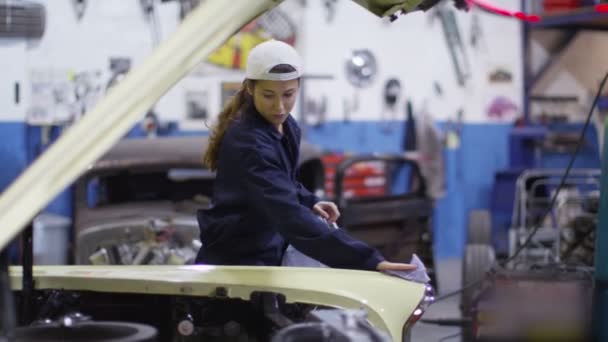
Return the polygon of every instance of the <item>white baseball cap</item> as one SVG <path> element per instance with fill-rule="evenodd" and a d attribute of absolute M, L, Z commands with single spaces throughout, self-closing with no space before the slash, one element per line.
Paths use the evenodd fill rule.
<path fill-rule="evenodd" d="M 248 56 L 246 71 L 246 78 L 254 80 L 263 80 L 282 81 L 295 79 L 301 77 L 301 62 L 300 57 L 296 50 L 288 44 L 277 40 L 270 40 L 259 44 L 252 49 Z M 292 66 L 295 70 L 294 72 L 284 73 L 271 73 L 270 70 L 279 64 L 286 64 Z"/>

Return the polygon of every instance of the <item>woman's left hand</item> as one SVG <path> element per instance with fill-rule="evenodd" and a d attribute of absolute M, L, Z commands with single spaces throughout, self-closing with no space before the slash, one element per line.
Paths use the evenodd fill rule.
<path fill-rule="evenodd" d="M 400 263 L 396 263 L 385 261 L 381 261 L 377 266 L 377 270 L 380 271 L 410 271 L 414 270 L 418 267 L 417 266 L 413 264 Z"/>
<path fill-rule="evenodd" d="M 318 201 L 313 207 L 313 211 L 318 215 L 322 217 L 328 221 L 328 222 L 333 223 L 340 217 L 340 213 L 337 207 L 333 202 L 325 201 Z"/>

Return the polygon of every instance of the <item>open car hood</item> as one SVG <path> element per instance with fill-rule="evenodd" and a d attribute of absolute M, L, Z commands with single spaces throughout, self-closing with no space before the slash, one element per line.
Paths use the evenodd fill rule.
<path fill-rule="evenodd" d="M 394 341 L 401 341 L 405 323 L 422 300 L 425 292 L 425 286 L 376 272 L 358 271 L 322 268 L 219 266 L 194 265 L 188 266 L 34 266 L 34 278 L 36 290 L 59 289 L 80 291 L 214 297 L 218 296 L 218 288 L 225 288 L 221 296 L 248 300 L 253 292 L 264 291 L 279 293 L 284 295 L 288 303 L 303 303 L 354 309 L 364 308 L 368 313 L 370 322 L 376 327 L 389 333 Z M 16 290 L 21 290 L 21 267 L 12 267 L 10 271 L 12 288 Z"/>

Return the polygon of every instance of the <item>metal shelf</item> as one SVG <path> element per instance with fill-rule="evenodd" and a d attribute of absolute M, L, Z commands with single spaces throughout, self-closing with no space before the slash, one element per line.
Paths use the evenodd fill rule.
<path fill-rule="evenodd" d="M 565 12 L 541 15 L 541 20 L 538 22 L 522 22 L 522 46 L 523 68 L 523 114 L 526 121 L 530 121 L 530 105 L 531 93 L 534 88 L 554 64 L 558 60 L 563 56 L 572 44 L 579 33 L 583 31 L 608 31 L 608 4 L 606 5 L 600 5 L 600 9 L 594 6 L 587 7 Z M 533 34 L 542 30 L 558 30 L 564 33 L 559 39 L 546 47 L 550 57 L 541 65 L 538 71 L 534 73 L 531 66 L 531 42 Z M 521 0 L 521 9 L 526 9 L 526 0 Z"/>
<path fill-rule="evenodd" d="M 588 7 L 562 13 L 548 14 L 541 16 L 541 21 L 534 23 L 528 23 L 523 25 L 528 25 L 530 29 L 550 29 L 601 30 L 608 30 L 608 10 L 605 12 L 600 12 L 594 7 Z"/>
<path fill-rule="evenodd" d="M 523 87 L 523 108 L 525 120 L 530 121 L 530 104 L 531 92 L 534 86 L 558 59 L 568 50 L 578 33 L 585 30 L 608 31 L 608 4 L 599 11 L 595 7 L 585 8 L 570 12 L 542 16 L 542 21 L 535 23 L 522 23 Z M 563 33 L 561 38 L 555 43 L 545 47 L 550 54 L 549 58 L 541 67 L 536 75 L 532 75 L 530 52 L 531 37 L 534 32 L 540 35 L 540 31 L 550 29 L 561 30 Z M 604 322 L 608 316 L 608 268 L 605 263 L 596 263 L 595 285 L 597 290 L 593 300 L 604 304 L 598 305 L 593 315 L 594 320 L 598 322 Z M 601 207 L 599 211 L 600 216 L 596 236 L 596 260 L 605 260 L 608 252 L 608 200 L 607 192 L 602 190 L 601 199 Z M 601 174 L 601 189 L 605 191 L 608 186 L 608 163 L 604 162 Z M 608 325 L 599 326 L 593 330 L 593 336 L 605 340 L 608 335 Z M 608 141 L 605 137 L 602 157 L 605 162 L 608 158 Z M 526 0 L 521 0 L 521 9 L 526 9 Z M 593 65 L 583 64 L 585 68 L 593 69 Z M 596 56 L 600 61 L 605 56 Z M 584 53 L 592 53 L 585 50 Z"/>

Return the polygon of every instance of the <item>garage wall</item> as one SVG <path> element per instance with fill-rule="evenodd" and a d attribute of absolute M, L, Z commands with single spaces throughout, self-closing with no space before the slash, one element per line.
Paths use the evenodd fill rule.
<path fill-rule="evenodd" d="M 327 96 L 326 120 L 316 128 L 304 127 L 308 139 L 331 151 L 366 152 L 398 152 L 404 137 L 403 128 L 405 100 L 411 101 L 416 112 L 425 111 L 440 124 L 457 119 L 457 111 L 462 110 L 464 120 L 460 145 L 446 151 L 447 196 L 437 203 L 437 251 L 440 256 L 459 256 L 464 238 L 465 208 L 485 204 L 494 169 L 505 165 L 507 123 L 517 114 L 514 110 L 499 118 L 487 118 L 486 108 L 497 95 L 503 95 L 517 106 L 520 98 L 519 29 L 515 21 L 478 14 L 483 33 L 480 48 L 472 49 L 468 43 L 471 26 L 471 14 L 456 13 L 470 66 L 470 80 L 463 86 L 458 86 L 438 18 L 420 13 L 410 14 L 389 25 L 350 1 L 336 0 L 334 21 L 327 21 L 324 1 L 291 1 L 282 4 L 295 22 L 304 22 L 297 30 L 296 47 L 302 52 L 307 76 L 332 76 L 332 81 L 305 80 L 307 98 L 316 100 Z M 89 1 L 83 17 L 78 21 L 70 0 L 46 0 L 48 14 L 47 31 L 40 41 L 23 43 L 19 55 L 0 60 L 20 60 L 24 87 L 24 101 L 20 110 L 0 114 L 0 120 L 12 120 L 11 124 L 21 127 L 21 135 L 8 140 L 24 144 L 24 153 L 15 153 L 22 164 L 30 161 L 45 148 L 44 129 L 24 124 L 29 109 L 40 102 L 49 112 L 50 117 L 92 106 L 103 91 L 110 76 L 109 57 L 129 58 L 135 65 L 148 55 L 155 45 L 151 23 L 143 14 L 138 1 L 113 0 Z M 203 126 L 184 122 L 184 93 L 190 89 L 208 89 L 210 114 L 215 114 L 219 108 L 219 83 L 224 80 L 239 81 L 243 72 L 224 70 L 207 66 L 202 68 L 207 77 L 193 76 L 182 82 L 164 97 L 155 108 L 162 121 L 177 123 L 169 134 L 202 133 Z M 344 60 L 353 47 L 370 49 L 377 57 L 379 73 L 369 88 L 355 89 L 347 82 L 344 72 Z M 61 104 L 53 103 L 43 96 L 32 92 L 32 84 L 59 84 L 69 92 L 74 91 L 76 76 L 88 77 L 90 87 L 86 97 L 80 100 L 69 97 Z M 385 82 L 390 76 L 401 80 L 403 92 L 394 113 L 383 113 L 382 96 Z M 158 6 L 159 37 L 164 38 L 174 30 L 178 22 L 178 9 L 175 3 L 165 3 Z M 466 167 L 469 159 L 479 155 L 475 150 L 480 143 L 487 147 L 488 168 Z M 488 84 L 487 74 L 496 69 L 503 69 L 512 73 L 512 82 Z M 69 214 L 69 195 L 64 195 L 51 206 L 53 211 Z M 14 172 L 2 175 L 6 183 L 15 177 Z M 296 111 L 305 126 L 311 121 Z M 504 38 L 500 41 L 492 39 L 498 31 Z M 142 135 L 137 125 L 130 135 Z M 513 2 L 501 0 L 502 5 L 510 6 Z M 53 133 L 58 136 L 61 130 L 55 126 Z M 472 199 L 468 200 L 462 195 L 466 192 Z M 345 111 L 350 119 L 344 121 Z M 459 177 L 470 177 L 467 182 Z M 353 110 L 354 98 L 358 104 Z M 388 131 L 381 127 L 393 127 Z"/>
<path fill-rule="evenodd" d="M 487 122 L 486 108 L 496 96 L 501 95 L 518 104 L 521 98 L 520 29 L 517 21 L 475 12 L 456 12 L 456 20 L 466 50 L 465 54 L 470 66 L 470 78 L 464 86 L 458 85 L 440 21 L 435 12 L 425 13 L 419 12 L 410 14 L 391 23 L 377 18 L 351 1 L 336 1 L 334 18 L 330 21 L 325 20 L 327 13 L 322 1 L 308 1 L 304 39 L 302 47 L 307 72 L 313 74 L 327 74 L 335 77 L 334 81 L 310 81 L 310 94 L 330 93 L 329 118 L 335 120 L 341 120 L 343 111 L 343 99 L 350 99 L 355 95 L 359 96 L 359 109 L 351 114 L 354 119 L 367 120 L 378 120 L 381 115 L 384 83 L 393 76 L 402 82 L 403 92 L 399 107 L 399 118 L 403 118 L 403 100 L 412 100 L 416 108 L 426 107 L 437 120 L 443 121 L 455 117 L 457 111 L 462 108 L 466 122 Z M 353 49 L 368 49 L 375 54 L 378 64 L 378 75 L 369 87 L 357 90 L 346 79 L 344 65 L 347 57 Z M 512 73 L 512 82 L 490 83 L 487 76 L 498 68 Z M 470 43 L 474 16 L 478 19 L 482 34 L 477 47 L 472 47 Z M 512 8 L 518 2 L 507 0 L 500 0 L 497 4 Z M 441 95 L 437 94 L 435 83 L 441 87 Z"/>
<path fill-rule="evenodd" d="M 470 79 L 463 85 L 458 84 L 439 19 L 432 14 L 414 13 L 390 23 L 377 18 L 351 1 L 289 0 L 280 6 L 298 24 L 295 46 L 303 55 L 306 75 L 321 76 L 330 80 L 304 80 L 305 96 L 295 113 L 304 127 L 306 138 L 332 152 L 399 152 L 404 138 L 405 102 L 411 101 L 416 115 L 429 114 L 444 134 L 451 131 L 459 134 L 459 139 L 444 150 L 447 194 L 436 203 L 435 225 L 437 254 L 441 257 L 460 256 L 465 237 L 466 215 L 470 208 L 488 207 L 495 171 L 507 167 L 508 137 L 512 120 L 518 115 L 522 97 L 520 29 L 517 21 L 480 13 L 455 12 L 470 67 Z M 103 94 L 111 75 L 109 60 L 114 57 L 129 58 L 134 66 L 151 52 L 158 40 L 166 38 L 177 26 L 179 8 L 175 2 L 158 4 L 156 37 L 150 20 L 146 18 L 137 0 L 107 0 L 89 1 L 83 18 L 78 21 L 70 0 L 39 0 L 47 6 L 47 31 L 41 41 L 0 41 L 0 63 L 4 69 L 0 84 L 2 94 L 13 94 L 15 79 L 21 83 L 21 102 L 15 105 L 10 96 L 0 96 L 0 162 L 10 167 L 0 169 L 0 191 L 61 132 L 61 127 L 53 126 L 49 130 L 25 123 L 34 105 L 46 108 L 51 118 L 88 108 Z M 244 77 L 242 71 L 228 70 L 205 64 L 162 98 L 154 109 L 168 128 L 163 134 L 206 134 L 205 124 L 186 121 L 185 93 L 204 89 L 208 98 L 208 108 L 211 118 L 219 112 L 221 93 L 220 84 L 225 81 L 238 82 Z M 373 52 L 378 61 L 378 75 L 369 87 L 357 90 L 346 79 L 344 63 L 352 48 L 365 48 Z M 394 112 L 387 111 L 382 102 L 385 80 L 395 77 L 401 81 L 402 93 Z M 61 104 L 47 97 L 49 84 L 60 85 L 56 88 L 71 95 L 75 91 L 78 80 L 88 79 L 87 97 L 66 96 Z M 325 96 L 325 119 L 304 114 L 305 102 L 321 103 Z M 51 205 L 51 211 L 70 215 L 69 192 Z M 494 101 L 505 101 L 512 106 L 495 117 L 487 115 Z M 490 82 L 489 75 L 498 70 L 509 72 L 512 78 L 507 82 Z M 478 20 L 481 30 L 480 43 L 474 48 L 470 43 L 474 20 Z M 520 1 L 492 0 L 496 4 L 513 9 Z M 328 20 L 327 2 L 334 5 L 333 19 Z M 128 136 L 143 135 L 141 128 L 136 125 Z"/>
<path fill-rule="evenodd" d="M 303 116 L 303 122 L 314 122 L 306 131 L 308 139 L 333 151 L 356 152 L 400 152 L 404 138 L 405 101 L 413 103 L 415 117 L 430 115 L 446 136 L 455 131 L 453 123 L 459 121 L 458 112 L 462 112 L 461 123 L 458 127 L 459 143 L 446 145 L 444 152 L 445 164 L 446 194 L 436 202 L 435 220 L 436 252 L 439 257 L 452 257 L 462 255 L 469 209 L 491 207 L 496 172 L 509 168 L 509 138 L 513 121 L 522 114 L 522 70 L 521 29 L 519 21 L 476 11 L 455 13 L 471 72 L 469 80 L 463 85 L 458 83 L 440 22 L 433 12 L 411 14 L 392 23 L 379 20 L 350 1 L 335 1 L 333 19 L 328 21 L 326 2 L 309 1 L 300 49 L 304 55 L 307 73 L 314 75 L 332 75 L 332 80 L 312 80 L 306 83 L 306 94 L 318 103 L 326 96 L 328 101 L 327 122 L 321 125 Z M 577 60 L 572 53 L 565 55 L 547 76 L 542 89 L 547 94 L 574 94 L 580 96 L 580 104 L 572 108 L 574 121 L 582 121 L 587 110 L 589 99 L 595 89 L 586 87 L 572 61 Z M 351 49 L 368 49 L 374 53 L 378 62 L 378 76 L 369 87 L 357 89 L 347 81 L 344 64 Z M 593 127 L 587 133 L 587 144 L 579 154 L 574 167 L 599 167 L 596 133 Z M 392 77 L 401 80 L 403 92 L 398 104 L 396 114 L 387 112 L 382 103 L 385 82 Z M 602 52 L 599 35 L 584 33 L 573 45 L 588 47 L 572 51 L 588 51 L 595 45 L 594 51 Z M 569 157 L 562 154 L 546 154 L 541 162 L 541 166 L 555 168 L 565 167 Z M 534 44 L 533 67 L 537 70 L 548 55 L 541 44 Z M 489 75 L 500 70 L 511 74 L 511 80 L 506 82 L 492 82 Z M 493 4 L 512 10 L 519 9 L 520 1 L 492 0 Z M 479 43 L 475 46 L 470 43 L 476 22 L 480 31 Z M 358 109 L 348 113 L 348 105 L 354 96 L 358 98 Z M 495 111 L 500 102 L 508 109 Z M 580 126 L 574 125 L 567 130 L 580 130 Z M 349 114 L 349 120 L 345 120 L 345 113 Z"/>
<path fill-rule="evenodd" d="M 148 55 L 154 46 L 151 31 L 142 14 L 138 1 L 105 0 L 101 1 L 88 1 L 82 18 L 78 19 L 71 0 L 41 0 L 46 8 L 46 28 L 43 38 L 35 40 L 11 39 L 0 39 L 0 64 L 2 71 L 0 82 L 0 134 L 2 141 L 0 148 L 0 192 L 61 133 L 63 127 L 55 124 L 75 113 L 82 113 L 92 106 L 104 92 L 107 81 L 111 76 L 109 68 L 109 57 L 127 57 L 136 64 Z M 47 211 L 67 215 L 71 214 L 70 194 L 69 189 L 63 193 L 48 207 Z M 168 4 L 159 15 L 169 28 L 177 23 L 177 6 Z M 15 102 L 15 84 L 19 84 L 19 102 Z M 75 96 L 78 90 L 80 97 Z"/>
<path fill-rule="evenodd" d="M 431 13 L 412 13 L 391 23 L 378 19 L 350 1 L 336 1 L 333 21 L 326 21 L 326 8 L 321 1 L 309 1 L 302 48 L 307 72 L 314 75 L 333 75 L 333 80 L 307 82 L 306 93 L 318 102 L 325 93 L 328 99 L 327 124 L 310 127 L 306 130 L 309 140 L 331 150 L 349 152 L 401 152 L 404 135 L 406 101 L 411 101 L 416 115 L 426 113 L 434 119 L 444 134 L 456 128 L 447 123 L 458 121 L 458 112 L 462 111 L 459 143 L 444 149 L 446 191 L 445 196 L 437 201 L 434 222 L 436 253 L 438 257 L 454 257 L 462 254 L 468 209 L 489 206 L 495 171 L 505 168 L 508 163 L 508 136 L 513 119 L 520 113 L 522 95 L 520 26 L 517 21 L 475 12 L 455 12 L 470 68 L 470 77 L 463 86 L 458 83 L 439 18 Z M 346 59 L 353 48 L 366 48 L 374 53 L 378 62 L 378 76 L 368 88 L 356 89 L 348 81 L 344 72 Z M 383 112 L 383 96 L 385 81 L 394 77 L 401 81 L 403 91 L 396 107 L 396 113 Z M 488 117 L 489 106 L 500 96 L 512 103 L 517 109 L 504 112 L 502 117 Z M 490 83 L 489 75 L 498 69 L 511 73 L 511 82 Z M 350 113 L 351 121 L 344 120 L 345 103 L 357 95 L 360 103 L 357 110 Z M 478 21 L 481 31 L 480 43 L 475 47 L 470 44 L 474 15 Z M 514 9 L 520 3 L 512 0 L 493 1 L 504 7 Z"/>
<path fill-rule="evenodd" d="M 31 91 L 36 85 L 49 86 L 66 94 L 62 105 L 36 93 L 30 93 L 30 106 L 34 106 L 41 102 L 52 112 L 46 115 L 60 118 L 73 111 L 73 107 L 80 107 L 85 111 L 92 106 L 104 93 L 113 74 L 110 68 L 110 60 L 114 58 L 127 59 L 133 67 L 148 56 L 159 43 L 175 29 L 179 21 L 177 4 L 172 2 L 156 6 L 155 16 L 146 16 L 138 1 L 121 0 L 88 1 L 82 18 L 78 18 L 70 0 L 46 0 L 47 18 L 47 27 L 44 37 L 39 41 L 31 44 L 27 51 L 27 76 Z M 85 88 L 79 98 L 75 98 L 76 87 Z M 163 101 L 158 106 L 172 106 L 171 102 Z M 174 112 L 167 109 L 168 114 Z M 157 28 L 152 24 L 158 23 Z"/>

